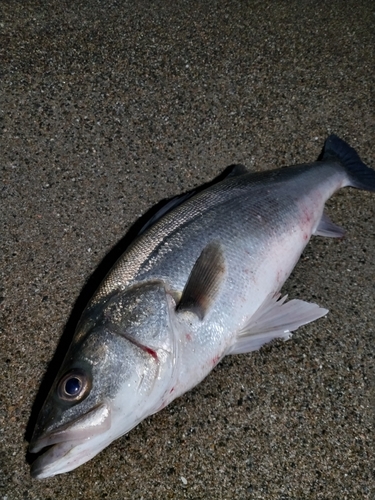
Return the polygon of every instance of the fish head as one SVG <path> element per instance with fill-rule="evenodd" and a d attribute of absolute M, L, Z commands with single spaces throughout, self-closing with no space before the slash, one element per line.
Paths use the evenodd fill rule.
<path fill-rule="evenodd" d="M 134 286 L 124 291 L 119 291 L 91 306 L 84 312 L 63 363 L 39 414 L 29 448 L 31 453 L 45 452 L 31 465 L 31 476 L 40 479 L 70 471 L 89 460 L 118 437 L 126 433 L 146 417 L 157 411 L 162 404 L 162 400 L 174 378 L 176 344 L 170 316 L 176 304 L 159 281 Z"/>

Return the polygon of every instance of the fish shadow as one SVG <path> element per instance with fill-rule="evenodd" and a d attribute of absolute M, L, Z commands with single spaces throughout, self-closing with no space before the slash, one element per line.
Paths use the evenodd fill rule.
<path fill-rule="evenodd" d="M 62 334 L 53 357 L 48 366 L 33 404 L 24 437 L 30 443 L 39 413 L 57 375 L 75 333 L 75 329 L 86 306 L 99 286 L 116 262 L 135 239 L 164 215 L 201 191 L 227 178 L 246 173 L 245 166 L 235 164 L 229 166 L 220 174 L 211 181 L 203 184 L 198 187 L 171 198 L 163 199 L 152 207 L 132 225 L 125 235 L 108 253 L 103 259 L 85 284 L 76 301 Z M 26 461 L 29 465 L 35 460 L 38 454 L 26 451 Z"/>

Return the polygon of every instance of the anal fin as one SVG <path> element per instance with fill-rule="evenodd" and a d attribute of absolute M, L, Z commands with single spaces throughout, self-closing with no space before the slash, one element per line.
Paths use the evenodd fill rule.
<path fill-rule="evenodd" d="M 292 331 L 327 314 L 328 310 L 320 307 L 316 304 L 303 301 L 298 299 L 294 299 L 286 302 L 287 294 L 279 300 L 281 294 L 269 295 L 264 302 L 250 319 L 240 332 L 235 343 L 226 354 L 237 354 L 244 353 L 260 349 L 264 345 L 277 338 L 288 340 L 291 336 Z"/>
<path fill-rule="evenodd" d="M 317 235 L 327 237 L 332 237 L 339 238 L 345 236 L 345 230 L 339 226 L 333 223 L 324 211 L 320 220 L 317 228 L 314 232 L 314 235 Z"/>

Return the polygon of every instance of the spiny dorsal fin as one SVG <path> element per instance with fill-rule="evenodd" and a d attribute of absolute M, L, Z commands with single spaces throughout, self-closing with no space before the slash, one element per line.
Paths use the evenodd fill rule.
<path fill-rule="evenodd" d="M 178 195 L 167 201 L 161 202 L 161 206 L 144 224 L 137 234 L 139 236 L 157 222 L 165 215 L 184 203 L 186 201 L 205 189 L 228 178 L 232 178 L 238 176 L 248 173 L 246 167 L 241 164 L 233 164 L 225 168 L 225 170 L 211 181 L 197 188 L 195 188 L 185 193 Z"/>
<path fill-rule="evenodd" d="M 147 229 L 153 225 L 165 215 L 195 195 L 197 190 L 195 189 L 183 194 L 175 196 L 164 204 L 162 206 L 141 228 L 137 235 L 138 236 L 145 232 Z"/>
<path fill-rule="evenodd" d="M 225 262 L 223 252 L 221 246 L 218 242 L 212 242 L 205 247 L 194 265 L 184 289 L 180 302 L 177 307 L 177 311 L 190 311 L 196 314 L 201 321 L 217 296 L 222 282 L 224 278 L 225 270 Z"/>
<path fill-rule="evenodd" d="M 249 172 L 244 165 L 240 164 L 232 164 L 225 169 L 223 173 L 223 179 L 226 178 L 231 178 L 235 177 L 249 173 Z"/>

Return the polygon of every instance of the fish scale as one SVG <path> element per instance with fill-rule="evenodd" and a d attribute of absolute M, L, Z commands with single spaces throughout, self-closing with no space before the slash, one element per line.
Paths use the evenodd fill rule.
<path fill-rule="evenodd" d="M 187 258 L 191 251 L 196 259 L 204 245 L 189 245 L 191 249 L 186 247 L 196 234 L 200 234 L 199 239 L 206 243 L 218 233 L 221 239 L 236 238 L 241 241 L 248 236 L 252 243 L 254 236 L 260 232 L 262 238 L 277 225 L 286 224 L 289 219 L 294 220 L 296 208 L 295 200 L 301 197 L 308 187 L 307 196 L 311 188 L 317 190 L 317 181 L 320 181 L 322 165 L 314 162 L 307 170 L 305 165 L 280 169 L 268 179 L 267 172 L 245 175 L 224 181 L 205 192 L 199 194 L 155 224 L 148 233 L 134 243 L 127 253 L 117 263 L 94 297 L 94 301 L 118 288 L 121 288 L 138 279 L 142 279 L 148 267 L 155 277 L 156 271 L 155 267 L 160 261 L 161 275 L 166 276 L 169 268 L 173 270 L 168 260 L 170 249 L 176 250 L 184 246 L 183 257 Z M 334 179 L 342 183 L 342 170 L 333 164 L 324 164 L 324 183 L 326 187 L 330 169 Z M 228 225 L 233 226 L 232 233 L 224 234 Z M 325 199 L 331 195 L 334 188 L 330 188 Z M 234 222 L 232 216 L 234 211 L 238 217 Z M 285 191 L 285 184 L 289 182 L 289 191 Z M 336 187 L 337 181 L 332 183 Z M 166 260 L 162 260 L 164 255 Z"/>

